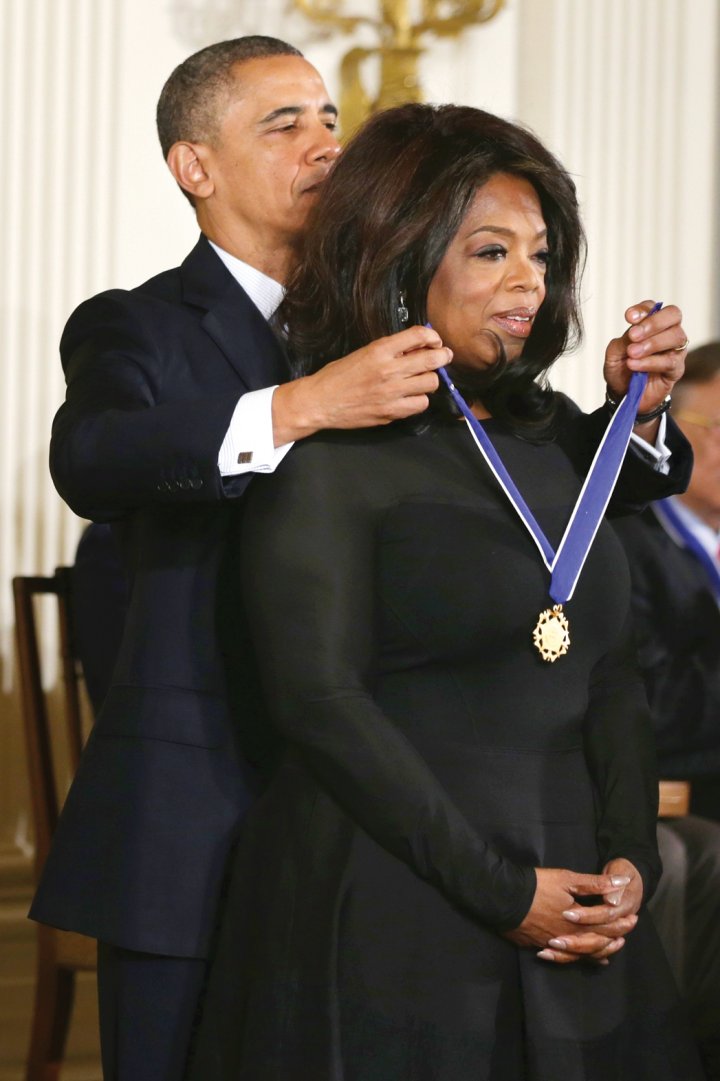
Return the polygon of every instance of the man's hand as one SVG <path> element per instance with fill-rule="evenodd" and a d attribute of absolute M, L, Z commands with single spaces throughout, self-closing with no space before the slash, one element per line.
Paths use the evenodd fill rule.
<path fill-rule="evenodd" d="M 343 358 L 328 364 L 317 372 L 278 387 L 273 396 L 273 425 L 275 446 L 302 438 L 322 429 L 340 428 L 345 429 L 375 427 L 422 412 L 428 407 L 428 396 L 438 388 L 439 379 L 435 370 L 451 361 L 452 351 L 444 347 L 437 332 L 427 327 L 415 326 L 376 341 Z"/>
<path fill-rule="evenodd" d="M 688 340 L 682 326 L 682 312 L 674 305 L 665 306 L 651 316 L 646 315 L 653 306 L 653 301 L 645 300 L 625 311 L 625 319 L 631 325 L 620 338 L 611 340 L 605 353 L 604 376 L 610 395 L 619 401 L 627 391 L 632 373 L 636 371 L 648 372 L 647 384 L 637 411 L 645 414 L 655 409 L 672 390 L 675 383 L 683 374 Z M 654 442 L 659 424 L 658 419 L 636 427 L 636 433 L 649 442 Z"/>
<path fill-rule="evenodd" d="M 631 887 L 634 875 L 640 879 L 632 864 L 625 860 L 609 863 L 602 875 L 577 874 L 565 869 L 536 869 L 537 887 L 531 908 L 518 928 L 504 933 L 505 937 L 521 946 L 538 948 L 540 959 L 562 964 L 575 962 L 584 959 L 605 964 L 610 956 L 624 946 L 625 937 L 636 925 L 637 919 L 634 894 L 624 894 Z M 576 897 L 602 897 L 606 904 L 589 907 L 576 904 Z M 619 893 L 623 895 L 617 905 L 611 899 Z"/>

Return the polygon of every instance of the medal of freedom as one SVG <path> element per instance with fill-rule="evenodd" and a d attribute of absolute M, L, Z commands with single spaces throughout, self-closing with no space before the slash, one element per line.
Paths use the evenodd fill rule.
<path fill-rule="evenodd" d="M 562 610 L 562 604 L 557 604 L 551 609 L 547 609 L 541 613 L 533 633 L 533 641 L 543 660 L 551 663 L 567 653 L 570 645 L 569 624 Z"/>
<path fill-rule="evenodd" d="M 647 382 L 647 373 L 633 373 L 627 394 L 612 416 L 584 483 L 558 548 L 554 550 L 518 489 L 489 437 L 452 381 L 445 368 L 440 367 L 438 373 L 464 417 L 471 435 L 485 461 L 536 544 L 551 575 L 550 594 L 555 604 L 541 613 L 533 632 L 533 642 L 543 660 L 551 663 L 568 653 L 570 645 L 569 624 L 563 612 L 563 604 L 571 599 L 576 585 L 615 485 L 630 438 L 640 398 Z M 662 306 L 658 302 L 653 311 Z"/>

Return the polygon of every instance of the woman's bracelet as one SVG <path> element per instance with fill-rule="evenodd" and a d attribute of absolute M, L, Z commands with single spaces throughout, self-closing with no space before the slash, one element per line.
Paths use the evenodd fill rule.
<path fill-rule="evenodd" d="M 635 424 L 641 424 L 649 422 L 658 418 L 667 412 L 671 407 L 671 396 L 669 393 L 659 405 L 652 410 L 645 413 L 637 413 L 635 419 Z M 621 403 L 612 396 L 606 387 L 605 403 L 612 415 Z"/>

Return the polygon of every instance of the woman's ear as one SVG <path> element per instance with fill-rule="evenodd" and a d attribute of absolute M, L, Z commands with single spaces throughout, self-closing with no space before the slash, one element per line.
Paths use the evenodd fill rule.
<path fill-rule="evenodd" d="M 205 168 L 205 149 L 202 145 L 181 141 L 172 145 L 167 155 L 167 164 L 178 185 L 195 200 L 208 198 L 214 191 L 214 184 Z"/>

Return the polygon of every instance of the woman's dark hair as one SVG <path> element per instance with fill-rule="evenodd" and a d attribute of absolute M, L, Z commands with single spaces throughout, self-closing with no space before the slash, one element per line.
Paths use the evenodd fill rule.
<path fill-rule="evenodd" d="M 547 293 L 521 357 L 508 365 L 499 338 L 497 362 L 483 371 L 453 368 L 453 381 L 470 400 L 482 400 L 492 414 L 527 434 L 549 428 L 553 401 L 544 381 L 545 373 L 561 352 L 581 338 L 581 327 L 577 291 L 585 244 L 574 183 L 556 158 L 527 129 L 486 112 L 466 106 L 409 104 L 376 114 L 350 142 L 325 184 L 306 237 L 302 261 L 292 278 L 279 318 L 286 325 L 299 372 L 309 372 L 372 341 L 402 329 L 397 313 L 400 291 L 404 294 L 410 325 L 426 322 L 426 299 L 430 284 L 479 187 L 499 172 L 525 178 L 536 190 L 548 231 Z M 433 405 L 451 410 L 446 394 L 432 395 Z"/>

